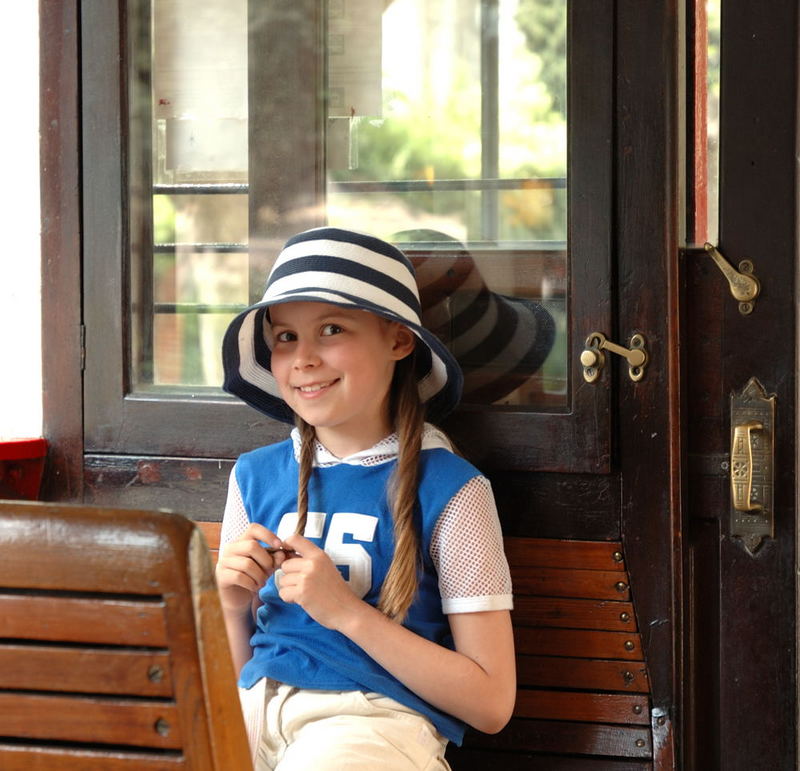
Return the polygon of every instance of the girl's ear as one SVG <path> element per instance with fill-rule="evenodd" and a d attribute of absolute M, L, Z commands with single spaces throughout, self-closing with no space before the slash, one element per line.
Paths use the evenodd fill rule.
<path fill-rule="evenodd" d="M 396 360 L 400 360 L 406 357 L 414 350 L 416 343 L 416 337 L 412 331 L 407 327 L 399 323 L 395 322 L 392 351 Z"/>

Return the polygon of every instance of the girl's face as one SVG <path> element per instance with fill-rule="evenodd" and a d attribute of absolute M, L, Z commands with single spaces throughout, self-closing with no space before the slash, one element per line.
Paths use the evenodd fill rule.
<path fill-rule="evenodd" d="M 368 448 L 390 432 L 389 407 L 389 392 L 396 361 L 403 358 L 413 350 L 415 338 L 411 331 L 400 323 L 388 321 L 368 312 L 315 302 L 292 302 L 273 306 L 270 310 L 271 326 L 271 367 L 285 401 L 301 417 L 316 429 L 317 437 L 328 450 L 340 457 Z"/>

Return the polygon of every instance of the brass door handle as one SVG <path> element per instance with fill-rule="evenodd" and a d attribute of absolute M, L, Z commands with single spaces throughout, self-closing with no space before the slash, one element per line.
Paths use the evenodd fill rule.
<path fill-rule="evenodd" d="M 734 427 L 731 455 L 730 475 L 733 506 L 737 511 L 746 512 L 760 511 L 763 507 L 762 502 L 754 501 L 753 490 L 753 449 L 751 431 L 763 431 L 764 425 L 755 419 Z"/>
<path fill-rule="evenodd" d="M 726 259 L 719 250 L 710 243 L 706 242 L 704 248 L 714 261 L 728 281 L 731 294 L 739 303 L 740 314 L 747 315 L 753 311 L 756 298 L 760 293 L 760 282 L 753 274 L 754 266 L 750 260 L 742 260 L 739 264 L 739 270 L 735 269 Z"/>
<path fill-rule="evenodd" d="M 767 394 L 757 379 L 753 376 L 741 392 L 731 394 L 730 440 L 731 444 L 729 470 L 731 489 L 730 536 L 741 540 L 742 546 L 754 556 L 765 539 L 774 537 L 774 445 L 776 396 Z"/>

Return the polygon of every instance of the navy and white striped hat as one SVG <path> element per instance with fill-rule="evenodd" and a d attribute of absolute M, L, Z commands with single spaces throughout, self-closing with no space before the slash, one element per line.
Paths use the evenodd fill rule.
<path fill-rule="evenodd" d="M 413 331 L 423 345 L 417 345 L 416 361 L 419 396 L 426 408 L 428 419 L 435 422 L 446 416 L 457 404 L 461 395 L 463 377 L 458 363 L 438 338 L 422 326 L 420 300 L 413 266 L 405 254 L 391 244 L 369 235 L 325 226 L 303 232 L 288 240 L 272 268 L 262 300 L 243 311 L 230 324 L 224 336 L 222 347 L 224 374 L 223 389 L 270 417 L 289 423 L 294 422 L 294 413 L 282 399 L 278 385 L 271 371 L 271 354 L 264 329 L 269 324 L 267 308 L 278 303 L 303 301 L 320 302 L 369 311 L 390 320 L 400 322 Z"/>

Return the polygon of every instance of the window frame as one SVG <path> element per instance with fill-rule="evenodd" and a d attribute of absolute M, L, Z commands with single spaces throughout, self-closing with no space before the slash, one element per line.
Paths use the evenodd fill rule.
<path fill-rule="evenodd" d="M 223 395 L 132 394 L 129 380 L 131 321 L 128 283 L 132 278 L 128 181 L 132 160 L 127 153 L 128 2 L 82 1 L 83 253 L 83 283 L 85 336 L 84 409 L 85 452 L 215 458 L 231 458 L 251 448 L 285 438 L 288 428 Z M 588 0 L 588 5 L 568 3 L 568 248 L 569 252 L 568 309 L 568 407 L 562 412 L 513 411 L 464 405 L 443 425 L 463 452 L 480 466 L 507 469 L 605 473 L 611 469 L 610 407 L 612 367 L 593 385 L 584 384 L 579 357 L 586 335 L 599 330 L 611 337 L 611 262 L 613 186 L 613 10 L 601 0 Z M 257 285 L 263 282 L 269 260 L 286 238 L 298 230 L 322 224 L 311 215 L 306 223 L 280 216 L 266 234 L 258 222 L 258 211 L 266 205 L 281 214 L 280 203 L 288 198 L 308 202 L 310 212 L 324 199 L 325 176 L 321 142 L 303 152 L 262 154 L 266 136 L 305 136 L 277 116 L 290 115 L 297 121 L 313 121 L 317 136 L 325 115 L 316 90 L 308 84 L 323 77 L 322 57 L 289 44 L 290 36 L 278 26 L 265 25 L 251 34 L 250 49 L 265 52 L 256 66 L 249 66 L 250 167 L 262 170 L 250 178 L 250 272 Z M 258 95 L 269 93 L 271 59 L 298 87 L 284 89 L 293 103 L 276 107 Z M 314 26 L 306 41 L 310 51 L 322 49 L 323 5 L 319 0 L 292 0 L 294 8 L 300 3 Z M 288 197 L 286 185 L 295 185 Z"/>

